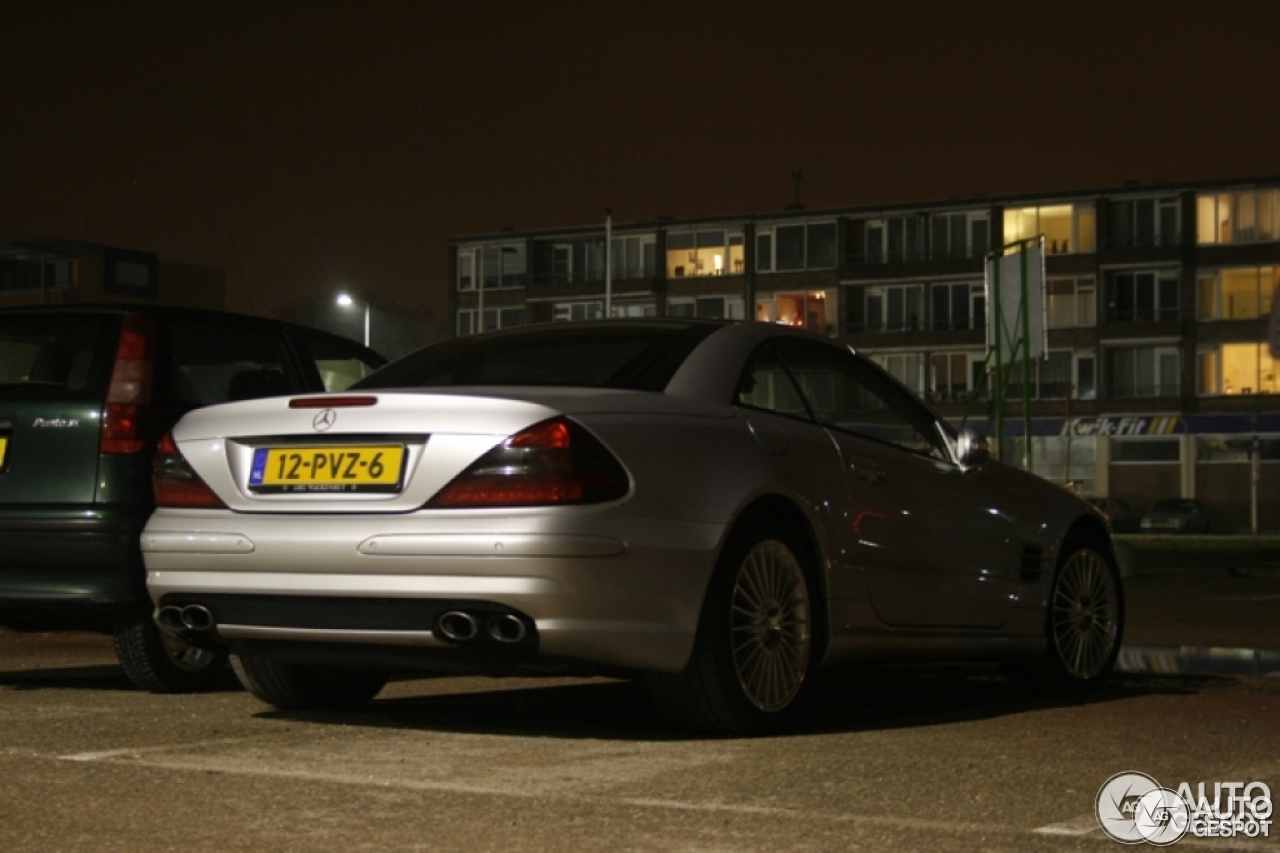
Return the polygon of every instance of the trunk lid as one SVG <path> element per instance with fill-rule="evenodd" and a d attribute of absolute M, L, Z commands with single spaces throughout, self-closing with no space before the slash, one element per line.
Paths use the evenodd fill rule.
<path fill-rule="evenodd" d="M 377 391 L 297 398 L 274 398 L 207 407 L 188 414 L 173 430 L 174 440 L 187 463 L 230 509 L 243 512 L 403 512 L 417 509 L 491 448 L 519 431 L 560 414 L 557 409 L 534 401 L 468 394 Z M 334 476 L 335 465 L 351 476 Z"/>

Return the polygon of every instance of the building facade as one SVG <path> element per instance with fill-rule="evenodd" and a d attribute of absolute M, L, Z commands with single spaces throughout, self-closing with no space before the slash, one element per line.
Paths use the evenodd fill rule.
<path fill-rule="evenodd" d="M 1090 496 L 1121 498 L 1142 512 L 1163 497 L 1197 497 L 1209 506 L 1217 533 L 1280 528 L 1280 377 L 1265 341 L 1267 318 L 1280 283 L 1280 176 L 1228 182 L 1133 184 L 1096 190 L 758 214 L 710 219 L 666 219 L 613 226 L 607 248 L 603 222 L 589 227 L 465 236 L 450 240 L 452 307 L 458 335 L 528 324 L 605 317 L 607 263 L 609 316 L 677 316 L 757 320 L 801 326 L 848 344 L 869 356 L 957 424 L 968 423 L 999 439 L 1001 457 Z M 1040 236 L 1044 236 L 1048 352 L 1030 371 L 1030 448 L 1025 433 L 1021 383 L 1008 389 L 1004 424 L 990 423 L 984 258 L 1012 242 Z"/>
<path fill-rule="evenodd" d="M 222 269 L 163 260 L 153 253 L 114 248 L 92 243 L 50 238 L 24 238 L 20 239 L 0 239 L 0 307 L 49 304 L 118 303 L 159 303 L 209 309 L 223 309 L 225 305 L 225 277 Z"/>

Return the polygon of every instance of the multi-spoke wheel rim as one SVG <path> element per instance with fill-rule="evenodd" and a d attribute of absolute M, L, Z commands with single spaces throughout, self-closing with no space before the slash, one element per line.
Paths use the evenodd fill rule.
<path fill-rule="evenodd" d="M 734 668 L 741 687 L 751 703 L 763 711 L 779 711 L 791 703 L 801 688 L 807 672 L 811 640 L 809 595 L 802 568 L 788 547 L 775 540 L 768 540 L 758 544 L 748 552 L 737 573 L 732 594 L 730 625 Z"/>
<path fill-rule="evenodd" d="M 199 672 L 209 667 L 218 656 L 215 652 L 199 648 L 191 645 L 179 638 L 170 636 L 161 630 L 160 637 L 166 654 L 170 661 L 180 670 L 187 672 Z"/>
<path fill-rule="evenodd" d="M 1086 680 L 1099 674 L 1108 663 L 1114 650 L 1118 633 L 1118 595 L 1110 566 L 1100 554 L 1087 548 L 1073 554 L 1061 570 L 1052 601 L 1053 639 L 1063 666 L 1071 676 Z"/>

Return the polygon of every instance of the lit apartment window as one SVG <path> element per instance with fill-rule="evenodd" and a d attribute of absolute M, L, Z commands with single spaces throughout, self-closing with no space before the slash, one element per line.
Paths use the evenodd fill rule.
<path fill-rule="evenodd" d="M 611 274 L 613 279 L 619 280 L 653 278 L 656 274 L 656 239 L 654 234 L 618 236 L 612 238 Z"/>
<path fill-rule="evenodd" d="M 720 229 L 670 233 L 667 238 L 667 277 L 672 278 L 733 274 L 742 272 L 745 258 L 742 233 Z"/>
<path fill-rule="evenodd" d="M 458 290 L 470 290 L 475 288 L 478 281 L 483 281 L 485 290 L 524 287 L 527 282 L 526 249 L 523 242 L 460 247 L 458 251 Z"/>
<path fill-rule="evenodd" d="M 1215 271 L 1202 271 L 1197 278 L 1197 318 L 1203 320 L 1254 319 L 1269 315 L 1277 289 L 1280 288 L 1280 267 L 1257 267 L 1229 268 Z"/>
<path fill-rule="evenodd" d="M 728 319 L 735 320 L 744 318 L 744 302 L 740 296 L 704 296 L 706 297 L 676 298 L 668 300 L 667 315 L 673 317 L 694 317 L 708 319 Z"/>
<path fill-rule="evenodd" d="M 549 244 L 540 244 L 535 250 L 539 259 L 539 274 L 549 274 L 551 282 L 558 283 L 581 282 L 602 282 L 605 276 L 604 236 L 593 236 L 578 239 L 559 241 Z"/>
<path fill-rule="evenodd" d="M 1114 322 L 1150 322 L 1177 319 L 1179 282 L 1177 270 L 1158 270 L 1154 271 L 1118 271 L 1110 273 L 1108 278 L 1110 289 L 1109 298 L 1110 320 Z"/>
<path fill-rule="evenodd" d="M 929 364 L 929 374 L 927 378 L 927 392 L 932 400 L 942 402 L 958 401 L 966 399 L 970 392 L 980 387 L 982 375 L 985 365 L 981 352 L 933 352 L 928 354 Z"/>
<path fill-rule="evenodd" d="M 633 318 L 656 317 L 656 306 L 653 302 L 614 301 L 610 308 L 610 316 L 616 318 Z"/>
<path fill-rule="evenodd" d="M 1078 399 L 1095 399 L 1097 394 L 1096 383 L 1096 354 L 1090 351 L 1075 352 L 1074 359 L 1074 396 Z"/>
<path fill-rule="evenodd" d="M 1197 199 L 1197 241 L 1201 244 L 1221 244 L 1250 243 L 1280 240 L 1280 188 L 1199 195 Z"/>
<path fill-rule="evenodd" d="M 960 283 L 932 283 L 929 288 L 931 329 L 938 330 L 980 329 L 985 327 L 985 286 L 980 283 L 962 282 Z"/>
<path fill-rule="evenodd" d="M 1065 399 L 1071 396 L 1072 384 L 1071 378 L 1073 362 L 1071 350 L 1050 350 L 1045 359 L 1037 362 L 1038 399 Z"/>
<path fill-rule="evenodd" d="M 834 221 L 759 226 L 756 233 L 756 270 L 763 272 L 778 272 L 836 268 L 837 264 L 837 227 Z"/>
<path fill-rule="evenodd" d="M 78 272 L 78 262 L 74 261 L 20 257 L 0 258 L 0 291 L 11 291 L 68 289 L 76 283 Z M 151 287 L 153 277 L 147 264 L 140 265 L 146 274 L 141 279 L 141 283 L 130 286 L 127 274 L 120 276 L 122 263 L 116 262 L 116 282 L 134 291 L 145 290 Z"/>
<path fill-rule="evenodd" d="M 551 249 L 551 281 L 557 283 L 565 283 L 573 281 L 573 246 L 569 244 L 554 244 Z"/>
<path fill-rule="evenodd" d="M 1094 326 L 1096 322 L 1096 284 L 1094 277 L 1057 277 L 1046 280 L 1047 314 L 1047 323 L 1049 328 L 1066 328 Z"/>
<path fill-rule="evenodd" d="M 470 290 L 474 288 L 473 265 L 473 252 L 469 250 L 459 252 L 458 257 L 457 270 L 458 278 L 457 285 L 459 290 Z"/>
<path fill-rule="evenodd" d="M 1031 379 L 1030 398 L 1035 399 L 1065 399 L 1071 395 L 1072 385 L 1073 353 L 1069 350 L 1050 350 L 1045 359 L 1038 359 L 1033 362 L 1031 369 Z M 1008 399 L 1015 400 L 1023 397 L 1023 382 L 1024 376 L 1020 364 L 1009 371 L 1006 393 Z"/>
<path fill-rule="evenodd" d="M 1118 248 L 1165 246 L 1174 246 L 1178 244 L 1180 232 L 1179 204 L 1177 197 L 1165 197 L 1112 201 L 1109 207 L 1111 247 Z"/>
<path fill-rule="evenodd" d="M 1272 357 L 1266 344 L 1256 343 L 1233 343 L 1210 347 L 1201 347 L 1198 353 L 1198 373 L 1197 377 L 1198 393 L 1206 396 L 1229 395 L 1269 394 L 1280 393 L 1280 384 L 1277 380 L 1277 361 Z"/>
<path fill-rule="evenodd" d="M 602 319 L 603 315 L 603 301 L 597 300 L 593 301 L 585 301 L 558 303 L 554 304 L 554 321 L 559 322 L 567 322 Z"/>
<path fill-rule="evenodd" d="M 920 394 L 924 392 L 925 353 L 886 353 L 871 355 L 872 359 L 911 391 Z"/>
<path fill-rule="evenodd" d="M 923 329 L 924 316 L 924 286 L 920 284 L 906 285 L 886 285 L 867 288 L 866 297 L 866 331 L 907 331 Z"/>
<path fill-rule="evenodd" d="M 1110 396 L 1120 398 L 1170 396 L 1177 396 L 1179 392 L 1180 360 L 1176 345 L 1152 345 L 1148 346 L 1120 346 L 1107 348 Z"/>
<path fill-rule="evenodd" d="M 929 254 L 932 259 L 949 259 L 980 258 L 989 251 L 989 213 L 985 211 L 972 212 L 937 213 L 929 216 Z"/>
<path fill-rule="evenodd" d="M 493 331 L 503 328 L 508 328 L 525 325 L 526 319 L 525 309 L 521 307 L 508 307 L 506 308 L 486 308 L 484 312 L 484 332 Z M 457 311 L 457 336 L 464 336 L 477 333 L 477 309 L 465 309 Z"/>
<path fill-rule="evenodd" d="M 831 290 L 758 295 L 756 305 L 756 320 L 804 328 L 817 333 L 834 335 L 837 330 L 836 316 L 837 304 L 836 291 Z"/>
<path fill-rule="evenodd" d="M 927 257 L 927 218 L 922 213 L 913 215 L 866 221 L 864 229 L 864 261 L 869 264 L 897 263 L 922 260 Z"/>
<path fill-rule="evenodd" d="M 1092 205 L 1067 204 L 1060 205 L 1005 209 L 1003 219 L 1003 240 L 1007 244 L 1044 235 L 1046 252 L 1050 254 L 1077 253 L 1091 253 L 1095 251 L 1095 212 Z"/>

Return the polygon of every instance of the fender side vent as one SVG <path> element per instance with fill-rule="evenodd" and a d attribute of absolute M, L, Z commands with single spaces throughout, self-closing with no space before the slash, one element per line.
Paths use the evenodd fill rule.
<path fill-rule="evenodd" d="M 1044 553 L 1040 546 L 1028 545 L 1023 548 L 1020 556 L 1019 569 L 1020 582 L 1027 584 L 1035 584 L 1039 582 L 1044 570 Z"/>

